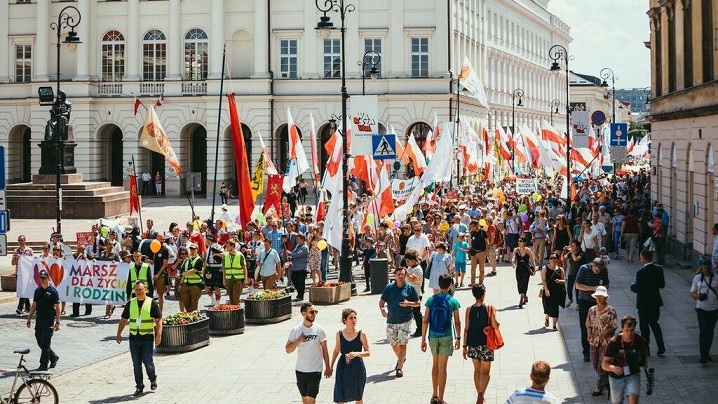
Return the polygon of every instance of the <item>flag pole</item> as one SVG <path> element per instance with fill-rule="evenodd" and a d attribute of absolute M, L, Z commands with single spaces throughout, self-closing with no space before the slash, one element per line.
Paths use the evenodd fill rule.
<path fill-rule="evenodd" d="M 212 206 L 209 225 L 210 229 L 214 229 L 214 221 L 216 198 L 217 179 L 218 163 L 219 149 L 220 137 L 222 109 L 223 88 L 225 72 L 226 50 L 226 43 L 223 48 L 222 65 L 220 86 L 219 99 L 217 130 L 216 129 L 217 137 L 216 135 L 215 155 L 212 200 Z"/>
<path fill-rule="evenodd" d="M 143 223 L 141 211 L 141 202 L 138 205 L 138 212 L 140 224 L 140 236 L 142 236 L 143 232 Z M 136 166 L 135 163 L 134 154 L 132 154 L 132 163 L 133 171 L 135 178 L 135 183 L 137 180 Z M 141 198 L 139 195 L 139 191 L 138 194 L 138 202 L 141 201 Z"/>

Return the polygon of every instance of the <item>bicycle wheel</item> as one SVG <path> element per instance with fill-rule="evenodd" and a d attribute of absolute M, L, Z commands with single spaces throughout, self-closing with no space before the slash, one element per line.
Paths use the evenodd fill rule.
<path fill-rule="evenodd" d="M 58 404 L 59 400 L 58 393 L 52 384 L 48 381 L 40 379 L 30 379 L 20 386 L 15 395 L 15 404 L 38 403 L 51 403 Z"/>

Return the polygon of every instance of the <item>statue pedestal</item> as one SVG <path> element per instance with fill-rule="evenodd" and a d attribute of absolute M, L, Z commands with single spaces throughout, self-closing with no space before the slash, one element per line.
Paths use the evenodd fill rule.
<path fill-rule="evenodd" d="M 59 142 L 48 140 L 41 142 L 39 145 L 41 149 L 41 167 L 38 174 L 56 174 L 57 168 L 58 154 L 62 163 L 61 174 L 74 174 L 78 171 L 74 165 L 74 149 L 78 145 L 73 141 L 65 141 Z"/>

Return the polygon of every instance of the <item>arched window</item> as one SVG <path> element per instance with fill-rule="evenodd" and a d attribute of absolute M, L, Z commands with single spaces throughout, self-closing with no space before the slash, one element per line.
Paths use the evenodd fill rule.
<path fill-rule="evenodd" d="M 106 33 L 102 39 L 101 49 L 102 59 L 101 63 L 102 67 L 102 81 L 111 82 L 122 80 L 125 70 L 125 48 L 124 37 L 119 31 L 111 30 Z"/>
<path fill-rule="evenodd" d="M 143 74 L 142 79 L 145 81 L 163 81 L 166 75 L 166 50 L 167 45 L 165 36 L 160 30 L 150 30 L 144 35 L 143 42 Z"/>
<path fill-rule="evenodd" d="M 184 63 L 185 67 L 184 76 L 185 80 L 201 81 L 206 80 L 208 72 L 208 37 L 204 30 L 198 29 L 192 29 L 185 35 L 185 54 Z"/>

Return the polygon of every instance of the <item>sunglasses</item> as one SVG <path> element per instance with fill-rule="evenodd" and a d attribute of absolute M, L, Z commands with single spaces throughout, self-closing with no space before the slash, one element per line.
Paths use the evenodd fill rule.
<path fill-rule="evenodd" d="M 557 260 L 557 257 L 550 257 L 549 260 Z"/>
<path fill-rule="evenodd" d="M 307 313 L 315 315 L 318 314 L 318 310 L 311 310 Z"/>

